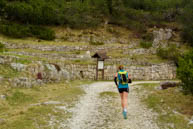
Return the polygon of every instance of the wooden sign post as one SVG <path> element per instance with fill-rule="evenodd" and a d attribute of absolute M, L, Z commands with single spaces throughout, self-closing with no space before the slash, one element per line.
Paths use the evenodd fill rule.
<path fill-rule="evenodd" d="M 96 53 L 91 57 L 96 58 L 97 58 L 96 69 L 96 80 L 98 80 L 98 71 L 102 71 L 102 80 L 104 80 L 104 63 L 105 59 L 109 58 L 107 57 L 105 52 L 98 52 Z"/>

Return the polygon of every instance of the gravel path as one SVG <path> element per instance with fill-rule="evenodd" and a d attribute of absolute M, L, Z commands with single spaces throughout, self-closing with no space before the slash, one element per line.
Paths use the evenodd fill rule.
<path fill-rule="evenodd" d="M 130 85 L 130 92 L 128 98 L 128 119 L 126 120 L 123 119 L 121 108 L 120 99 L 119 95 L 115 86 L 113 82 L 99 82 L 86 86 L 83 87 L 86 93 L 85 95 L 81 97 L 79 102 L 77 103 L 75 107 L 70 110 L 73 114 L 72 118 L 68 120 L 68 126 L 64 128 L 67 129 L 159 129 L 157 125 L 154 121 L 155 114 L 153 113 L 143 105 L 140 101 L 140 97 L 136 90 L 137 89 L 136 85 L 142 83 L 157 83 L 159 82 L 152 81 L 148 81 L 142 82 L 133 82 L 131 86 Z M 112 96 L 101 97 L 101 93 L 107 93 L 105 92 L 112 93 L 114 94 L 113 98 Z"/>

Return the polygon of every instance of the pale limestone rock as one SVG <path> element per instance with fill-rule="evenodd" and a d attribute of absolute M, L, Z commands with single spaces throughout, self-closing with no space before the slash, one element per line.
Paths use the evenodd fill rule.
<path fill-rule="evenodd" d="M 26 65 L 18 63 L 11 63 L 10 66 L 14 69 L 21 72 L 21 71 L 25 70 L 26 66 Z"/>

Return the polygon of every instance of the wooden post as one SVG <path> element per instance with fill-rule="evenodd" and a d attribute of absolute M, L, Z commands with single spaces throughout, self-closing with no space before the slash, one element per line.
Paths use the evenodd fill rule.
<path fill-rule="evenodd" d="M 98 80 L 98 59 L 97 57 L 97 61 L 96 70 L 96 80 Z"/>
<path fill-rule="evenodd" d="M 104 80 L 104 68 L 102 71 L 102 80 Z"/>

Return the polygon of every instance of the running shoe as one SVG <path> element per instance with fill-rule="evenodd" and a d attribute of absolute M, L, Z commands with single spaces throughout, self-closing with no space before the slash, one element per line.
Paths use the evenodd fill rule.
<path fill-rule="evenodd" d="M 127 112 L 123 111 L 123 115 L 124 119 L 127 119 Z"/>

